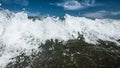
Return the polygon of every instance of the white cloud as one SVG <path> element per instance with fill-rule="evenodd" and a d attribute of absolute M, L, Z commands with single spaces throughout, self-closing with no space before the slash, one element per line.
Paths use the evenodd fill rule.
<path fill-rule="evenodd" d="M 2 6 L 1 2 L 0 5 L 1 6 Z"/>
<path fill-rule="evenodd" d="M 57 6 L 60 6 L 67 10 L 76 10 L 84 7 L 77 1 L 73 0 L 70 1 L 66 1 L 62 3 L 58 3 Z"/>
<path fill-rule="evenodd" d="M 96 11 L 98 12 L 94 12 L 83 14 L 83 16 L 93 18 L 104 18 L 106 11 Z"/>
<path fill-rule="evenodd" d="M 120 11 L 108 11 L 102 10 L 100 11 L 92 12 L 84 14 L 83 15 L 83 16 L 93 18 L 104 18 L 110 16 L 108 17 L 113 16 L 120 15 Z"/>
<path fill-rule="evenodd" d="M 63 0 L 65 1 L 61 3 L 57 3 L 57 6 L 63 7 L 65 10 L 77 10 L 83 8 L 90 7 L 88 6 L 93 6 L 95 4 L 95 0 L 80 0 L 82 1 L 74 0 Z M 55 5 L 53 4 L 49 3 L 51 4 L 49 5 Z"/>
<path fill-rule="evenodd" d="M 88 6 L 93 6 L 91 5 L 95 4 L 95 0 L 82 0 L 83 5 Z"/>
<path fill-rule="evenodd" d="M 116 11 L 118 12 L 111 12 L 112 15 L 120 15 L 120 11 Z"/>

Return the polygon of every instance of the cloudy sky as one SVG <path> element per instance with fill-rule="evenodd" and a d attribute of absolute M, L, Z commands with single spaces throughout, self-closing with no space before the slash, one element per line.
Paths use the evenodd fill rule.
<path fill-rule="evenodd" d="M 27 12 L 28 12 L 29 15 L 36 16 L 48 16 L 46 15 L 54 16 L 58 16 L 62 17 L 66 14 L 69 14 L 75 16 L 82 16 L 92 18 L 109 18 L 120 19 L 120 0 L 0 0 L 0 7 L 6 9 L 8 9 L 15 12 L 23 11 L 23 10 Z"/>

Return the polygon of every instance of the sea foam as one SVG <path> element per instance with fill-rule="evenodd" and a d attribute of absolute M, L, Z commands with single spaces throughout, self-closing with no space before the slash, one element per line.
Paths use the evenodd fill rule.
<path fill-rule="evenodd" d="M 85 42 L 95 44 L 99 43 L 96 41 L 100 40 L 107 41 L 111 41 L 117 43 L 119 46 L 119 42 L 115 40 L 119 40 L 120 38 L 120 20 L 106 19 L 94 19 L 96 20 L 86 18 L 84 17 L 79 17 L 71 16 L 67 14 L 64 16 L 64 20 L 63 20 L 59 18 L 49 17 L 43 18 L 39 20 L 40 19 L 37 19 L 33 21 L 32 19 L 28 19 L 28 17 L 27 13 L 23 12 L 20 12 L 14 13 L 7 10 L 1 10 L 0 13 L 0 68 L 4 68 L 10 61 L 13 61 L 9 58 L 12 58 L 18 55 L 22 52 L 24 52 L 28 54 L 28 55 L 32 52 L 29 52 L 33 49 L 37 50 L 38 47 L 40 43 L 44 43 L 46 40 L 51 39 L 57 39 L 60 41 L 66 41 L 71 39 L 75 39 L 78 37 L 78 33 L 82 35 L 85 39 Z"/>

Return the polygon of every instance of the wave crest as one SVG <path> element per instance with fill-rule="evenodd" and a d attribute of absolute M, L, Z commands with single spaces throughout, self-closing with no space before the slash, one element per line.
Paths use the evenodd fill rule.
<path fill-rule="evenodd" d="M 78 33 L 82 35 L 87 43 L 97 44 L 99 39 L 105 41 L 110 41 L 115 42 L 119 44 L 116 40 L 120 39 L 120 20 L 106 19 L 96 19 L 94 20 L 83 17 L 79 17 L 71 16 L 67 14 L 64 16 L 64 20 L 63 20 L 59 18 L 49 17 L 43 18 L 39 20 L 40 19 L 37 19 L 33 21 L 32 19 L 28 19 L 28 17 L 27 13 L 23 12 L 14 13 L 7 10 L 8 11 L 0 11 L 0 47 L 3 47 L 4 50 L 0 51 L 0 60 L 4 59 L 5 61 L 0 61 L 0 67 L 4 67 L 6 64 L 12 60 L 9 60 L 9 59 L 17 55 L 19 55 L 19 53 L 23 51 L 27 52 L 27 54 L 29 54 L 31 49 L 36 49 L 37 51 L 37 48 L 40 43 L 44 43 L 46 40 L 51 39 L 59 39 L 61 42 L 62 40 L 66 41 L 70 39 L 75 39 L 78 37 Z M 6 62 L 7 60 L 8 62 Z"/>

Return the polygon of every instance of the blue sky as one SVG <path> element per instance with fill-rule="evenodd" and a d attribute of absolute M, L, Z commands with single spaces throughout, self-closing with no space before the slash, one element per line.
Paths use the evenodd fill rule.
<path fill-rule="evenodd" d="M 17 12 L 25 10 L 29 15 L 36 16 L 46 16 L 48 15 L 53 16 L 57 16 L 62 17 L 66 14 L 69 14 L 75 16 L 80 16 L 92 18 L 111 18 L 120 19 L 120 0 L 0 0 L 1 8 L 8 9 L 12 11 Z"/>

